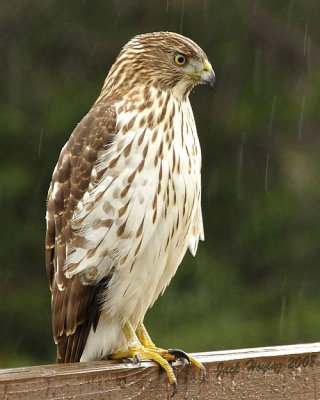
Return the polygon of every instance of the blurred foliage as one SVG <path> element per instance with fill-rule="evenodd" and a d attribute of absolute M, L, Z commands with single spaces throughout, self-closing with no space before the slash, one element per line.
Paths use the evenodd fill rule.
<path fill-rule="evenodd" d="M 234 0 L 226 2 L 175 0 L 109 1 L 14 0 L 1 3 L 0 26 L 1 37 L 0 96 L 0 266 L 0 367 L 54 362 L 55 353 L 50 324 L 50 297 L 44 266 L 45 200 L 52 173 L 61 148 L 78 122 L 94 102 L 110 67 L 122 46 L 135 34 L 160 30 L 181 32 L 199 43 L 213 63 L 217 78 L 214 92 L 198 87 L 191 96 L 203 153 L 203 201 L 206 241 L 200 244 L 196 258 L 187 255 L 170 286 L 147 315 L 146 324 L 156 344 L 193 351 L 317 341 L 320 335 L 319 246 L 320 216 L 320 136 L 320 76 L 319 23 L 320 3 L 316 0 Z"/>

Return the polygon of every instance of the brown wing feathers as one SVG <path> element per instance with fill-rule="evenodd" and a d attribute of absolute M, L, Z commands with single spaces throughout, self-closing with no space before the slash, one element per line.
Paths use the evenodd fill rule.
<path fill-rule="evenodd" d="M 70 279 L 65 279 L 63 267 L 66 256 L 66 247 L 76 238 L 71 226 L 71 219 L 78 203 L 82 198 L 89 186 L 92 170 L 100 153 L 108 146 L 115 133 L 116 114 L 113 107 L 96 103 L 85 118 L 77 126 L 60 155 L 48 194 L 47 205 L 46 263 L 48 279 L 52 293 L 52 321 L 54 337 L 58 346 L 57 353 L 57 362 L 75 362 L 80 360 L 92 322 L 96 328 L 100 316 L 99 303 L 99 295 L 102 288 L 108 283 L 104 280 L 95 286 L 83 286 L 77 275 Z"/>

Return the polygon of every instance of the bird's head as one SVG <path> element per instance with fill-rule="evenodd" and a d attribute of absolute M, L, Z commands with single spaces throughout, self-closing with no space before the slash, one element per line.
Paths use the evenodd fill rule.
<path fill-rule="evenodd" d="M 112 79 L 112 84 L 107 86 L 112 87 L 126 86 L 130 88 L 141 84 L 166 90 L 171 89 L 178 95 L 184 96 L 188 94 L 192 88 L 198 84 L 205 84 L 213 87 L 215 79 L 215 75 L 206 55 L 202 49 L 190 39 L 176 33 L 166 32 L 156 32 L 136 36 L 126 44 L 120 53 L 108 76 L 106 83 Z"/>

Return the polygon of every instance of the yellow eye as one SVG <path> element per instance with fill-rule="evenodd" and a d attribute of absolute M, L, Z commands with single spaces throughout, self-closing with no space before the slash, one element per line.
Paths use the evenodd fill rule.
<path fill-rule="evenodd" d="M 186 57 L 182 54 L 178 53 L 180 54 L 176 54 L 174 58 L 175 63 L 180 66 L 185 64 L 186 62 Z"/>

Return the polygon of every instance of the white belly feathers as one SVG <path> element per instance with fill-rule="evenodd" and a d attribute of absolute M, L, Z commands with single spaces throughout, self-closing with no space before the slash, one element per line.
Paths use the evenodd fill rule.
<path fill-rule="evenodd" d="M 117 122 L 118 131 L 114 142 L 101 156 L 96 169 L 105 171 L 99 184 L 86 193 L 73 221 L 73 227 L 79 230 L 79 235 L 86 239 L 81 246 L 68 249 L 68 255 L 65 265 L 65 273 L 68 278 L 78 273 L 84 284 L 93 284 L 108 275 L 112 275 L 102 301 L 102 313 L 96 333 L 91 329 L 81 361 L 95 358 L 92 354 L 106 354 L 124 346 L 124 339 L 120 328 L 123 323 L 130 321 L 134 328 L 143 319 L 146 312 L 169 283 L 180 263 L 188 247 L 195 254 L 199 239 L 203 239 L 203 231 L 201 211 L 201 153 L 190 103 L 187 98 L 183 103 L 170 99 L 166 107 L 166 113 L 159 107 L 152 106 L 147 112 L 133 114 L 128 106 L 127 112 L 123 112 Z M 158 97 L 158 102 L 165 103 L 165 93 Z M 99 341 L 95 340 L 95 335 L 99 335 Z"/>

